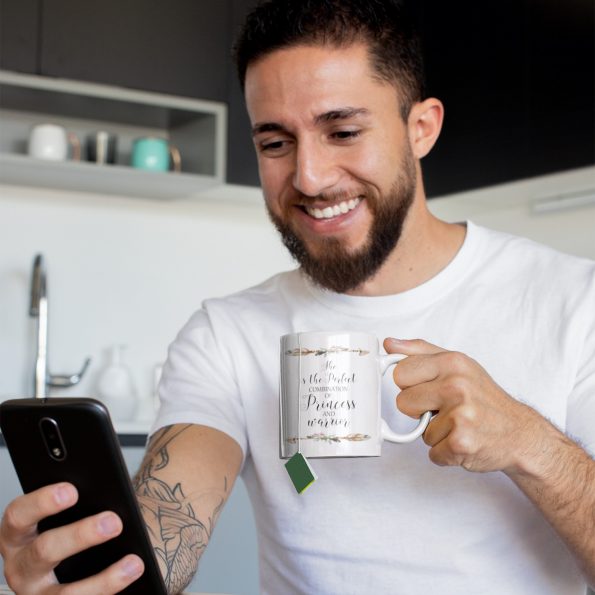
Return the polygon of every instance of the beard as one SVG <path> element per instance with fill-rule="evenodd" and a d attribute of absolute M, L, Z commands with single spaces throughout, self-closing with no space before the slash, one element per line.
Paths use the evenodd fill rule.
<path fill-rule="evenodd" d="M 380 269 L 396 246 L 402 233 L 403 225 L 414 199 L 416 188 L 416 171 L 413 157 L 410 148 L 404 156 L 397 176 L 389 192 L 385 195 L 380 195 L 376 200 L 366 192 L 364 197 L 372 214 L 372 222 L 364 245 L 356 251 L 348 251 L 336 237 L 323 237 L 317 255 L 312 254 L 305 242 L 296 234 L 289 223 L 284 221 L 267 207 L 269 216 L 281 236 L 283 243 L 304 271 L 317 286 L 339 293 L 344 293 L 356 288 L 371 278 Z M 322 195 L 316 199 L 326 198 Z"/>

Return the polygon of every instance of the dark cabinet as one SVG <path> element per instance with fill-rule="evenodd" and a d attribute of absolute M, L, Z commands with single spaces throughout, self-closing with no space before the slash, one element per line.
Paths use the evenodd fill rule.
<path fill-rule="evenodd" d="M 239 84 L 235 68 L 230 56 L 230 67 L 228 71 L 229 90 L 228 103 L 229 130 L 227 151 L 228 167 L 228 179 L 230 183 L 254 186 L 260 185 L 256 155 L 252 139 L 250 121 L 246 110 L 243 92 Z M 235 38 L 243 22 L 246 15 L 254 4 L 255 0 L 232 0 L 231 44 Z"/>
<path fill-rule="evenodd" d="M 475 0 L 407 0 L 415 14 L 424 39 L 429 93 L 445 101 L 446 123 L 436 148 L 422 162 L 429 197 L 595 164 L 595 4 L 590 0 L 502 0 L 497 3 L 479 3 Z M 228 105 L 227 182 L 258 186 L 258 173 L 243 96 L 231 62 L 230 47 L 243 18 L 255 0 L 86 0 L 0 0 L 1 16 L 0 63 L 4 69 L 98 82 L 189 97 L 225 101 Z"/>
<path fill-rule="evenodd" d="M 227 101 L 227 49 L 229 45 L 229 7 L 226 1 L 177 0 L 168 2 L 152 0 L 107 0 L 82 2 L 78 0 L 47 0 L 43 2 L 40 73 L 44 75 L 97 82 L 183 96 L 220 101 Z"/>
<path fill-rule="evenodd" d="M 39 74 L 39 51 L 41 0 L 0 0 L 0 69 L 16 71 L 31 74 Z"/>
<path fill-rule="evenodd" d="M 527 58 L 531 84 L 528 93 L 526 115 L 529 143 L 524 157 L 527 161 L 527 171 L 532 175 L 595 163 L 595 3 L 591 0 L 574 0 L 562 4 L 556 0 L 534 0 L 528 3 L 527 42 Z"/>
<path fill-rule="evenodd" d="M 436 196 L 595 164 L 595 4 L 589 0 L 577 0 L 561 3 L 556 0 L 502 0 L 497 3 L 480 3 L 469 1 L 446 3 L 439 0 L 417 0 L 417 10 L 424 39 L 429 93 L 440 98 L 445 104 L 445 121 L 442 134 L 434 150 L 422 163 L 428 195 Z"/>

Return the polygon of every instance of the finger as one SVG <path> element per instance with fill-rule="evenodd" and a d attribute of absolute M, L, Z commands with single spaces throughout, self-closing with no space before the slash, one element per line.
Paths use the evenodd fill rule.
<path fill-rule="evenodd" d="M 397 408 L 400 412 L 411 417 L 418 417 L 427 411 L 445 411 L 459 404 L 462 398 L 456 391 L 459 384 L 462 385 L 460 391 L 464 391 L 463 382 L 440 377 L 438 366 L 434 366 L 431 362 L 422 362 L 423 370 L 405 370 L 399 380 L 404 377 L 407 381 L 402 384 L 406 385 L 399 393 L 396 398 Z M 435 376 L 432 380 L 416 383 L 414 376 L 422 376 Z"/>
<path fill-rule="evenodd" d="M 453 428 L 452 418 L 451 417 L 439 414 L 432 418 L 423 434 L 423 441 L 429 446 L 435 446 L 446 438 L 451 432 Z"/>
<path fill-rule="evenodd" d="M 32 573 L 42 574 L 51 571 L 63 560 L 79 552 L 104 542 L 120 534 L 122 530 L 122 523 L 119 517 L 113 512 L 104 512 L 61 527 L 46 531 L 38 536 L 34 541 L 18 555 L 24 558 L 23 567 L 30 569 Z"/>
<path fill-rule="evenodd" d="M 441 466 L 464 466 L 466 455 L 462 453 L 455 452 L 449 442 L 448 438 L 447 438 L 440 441 L 429 450 L 428 455 L 431 461 L 435 464 Z"/>
<path fill-rule="evenodd" d="M 78 499 L 78 492 L 72 484 L 60 483 L 44 487 L 17 498 L 6 507 L 0 526 L 0 534 L 4 542 L 10 546 L 16 546 L 26 543 L 36 534 L 38 522 L 44 518 L 55 514 L 75 504 Z"/>
<path fill-rule="evenodd" d="M 480 370 L 485 374 L 485 372 L 475 360 L 460 352 L 448 350 L 419 339 L 411 340 L 403 340 L 391 338 L 386 338 L 384 342 L 385 349 L 390 353 L 402 354 L 407 355 L 395 368 L 393 374 L 396 384 L 402 388 L 415 384 L 432 380 L 441 375 L 462 378 Z"/>
<path fill-rule="evenodd" d="M 446 350 L 438 346 L 432 344 L 421 339 L 407 340 L 389 337 L 384 340 L 383 346 L 388 353 L 397 353 L 405 355 L 430 355 L 438 353 L 445 352 Z"/>
<path fill-rule="evenodd" d="M 432 361 L 432 356 L 449 352 L 420 339 L 412 340 L 403 340 L 391 338 L 386 338 L 383 345 L 388 353 L 394 353 L 403 354 L 409 356 L 403 360 L 394 368 L 393 375 L 394 382 L 402 389 L 424 382 L 428 382 L 435 379 L 439 373 L 439 369 L 436 361 Z"/>
<path fill-rule="evenodd" d="M 435 379 L 431 381 L 413 385 L 402 389 L 398 394 L 396 398 L 396 405 L 398 410 L 409 417 L 418 418 L 427 411 L 432 411 L 436 412 L 441 411 L 445 405 L 443 397 L 441 393 L 441 384 L 439 380 Z"/>
<path fill-rule="evenodd" d="M 477 363 L 466 355 L 453 351 L 442 351 L 434 354 L 408 356 L 395 367 L 393 374 L 394 381 L 401 388 L 407 388 L 419 384 L 439 379 L 444 382 L 440 392 L 445 393 L 459 394 L 469 388 L 469 381 L 478 369 Z"/>
<path fill-rule="evenodd" d="M 144 571 L 144 564 L 141 558 L 132 554 L 123 558 L 98 574 L 92 577 L 66 585 L 59 585 L 49 591 L 48 595 L 93 595 L 112 595 L 120 592 L 140 577 Z"/>

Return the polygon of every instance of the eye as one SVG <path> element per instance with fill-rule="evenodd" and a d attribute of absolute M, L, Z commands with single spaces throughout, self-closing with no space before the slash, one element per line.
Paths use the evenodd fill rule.
<path fill-rule="evenodd" d="M 276 138 L 278 139 L 263 140 L 257 143 L 257 148 L 260 153 L 273 157 L 284 155 L 290 150 L 292 143 L 291 139 L 283 138 Z"/>
<path fill-rule="evenodd" d="M 278 150 L 284 147 L 287 141 L 279 140 L 275 140 L 277 141 L 267 142 L 263 142 L 260 146 L 262 151 L 273 151 Z"/>
<path fill-rule="evenodd" d="M 346 140 L 352 140 L 360 136 L 362 130 L 340 130 L 332 133 L 331 136 L 336 139 L 341 141 Z"/>

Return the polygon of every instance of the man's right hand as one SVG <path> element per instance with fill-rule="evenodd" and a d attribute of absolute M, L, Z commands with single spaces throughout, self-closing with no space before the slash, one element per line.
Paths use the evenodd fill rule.
<path fill-rule="evenodd" d="M 122 522 L 114 512 L 104 512 L 58 528 L 38 534 L 37 525 L 40 520 L 68 508 L 76 503 L 78 494 L 74 486 L 66 482 L 45 487 L 15 499 L 6 508 L 0 526 L 0 553 L 4 560 L 4 573 L 9 586 L 19 595 L 110 595 L 120 592 L 140 576 L 144 570 L 143 562 L 137 555 L 128 555 L 96 575 L 74 583 L 59 585 L 53 570 L 63 560 L 81 551 L 114 538 L 122 532 Z"/>

